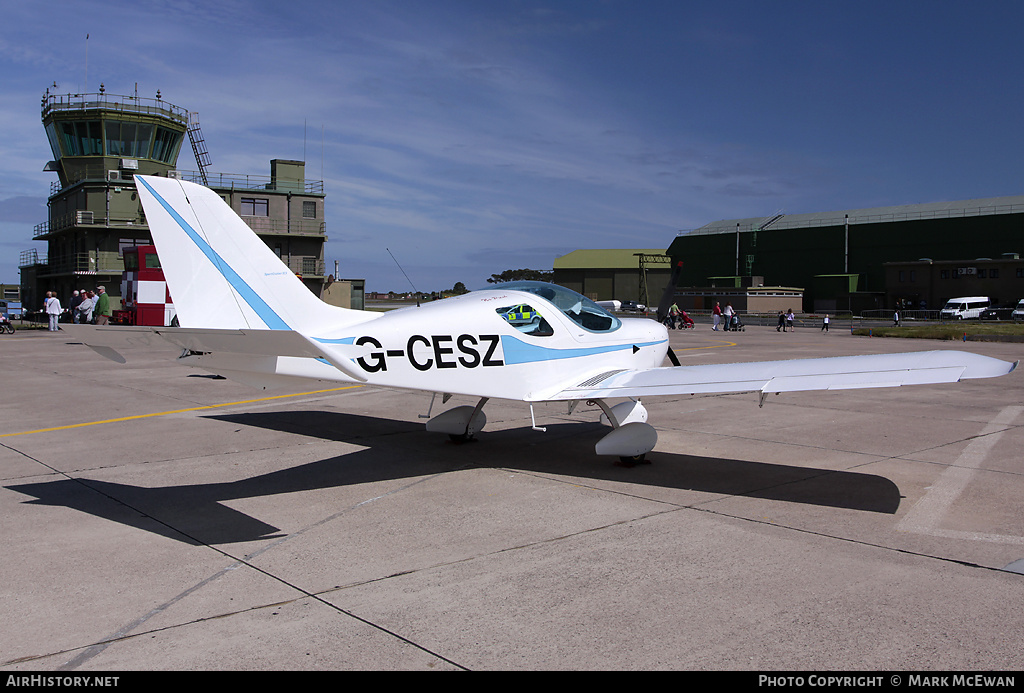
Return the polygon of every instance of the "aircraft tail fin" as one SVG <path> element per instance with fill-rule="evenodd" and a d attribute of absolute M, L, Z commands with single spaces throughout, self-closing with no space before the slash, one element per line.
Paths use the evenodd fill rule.
<path fill-rule="evenodd" d="M 360 323 L 373 318 L 376 314 L 328 305 L 315 296 L 264 242 L 260 239 L 216 192 L 203 186 L 176 179 L 137 175 L 138 190 L 181 327 L 248 329 L 294 330 L 305 333 Z"/>

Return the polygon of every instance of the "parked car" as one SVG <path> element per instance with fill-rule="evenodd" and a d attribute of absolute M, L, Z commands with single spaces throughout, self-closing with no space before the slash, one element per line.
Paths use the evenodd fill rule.
<path fill-rule="evenodd" d="M 1014 303 L 1007 305 L 998 305 L 987 308 L 982 311 L 980 317 L 981 320 L 1009 320 L 1013 319 L 1013 314 L 1015 307 Z"/>
<path fill-rule="evenodd" d="M 627 301 L 622 301 L 620 310 L 626 312 L 638 312 L 643 310 L 644 306 L 633 301 Z"/>
<path fill-rule="evenodd" d="M 1024 320 L 1024 299 L 1021 299 L 1017 305 L 1012 314 L 1012 319 L 1015 321 L 1020 321 Z"/>

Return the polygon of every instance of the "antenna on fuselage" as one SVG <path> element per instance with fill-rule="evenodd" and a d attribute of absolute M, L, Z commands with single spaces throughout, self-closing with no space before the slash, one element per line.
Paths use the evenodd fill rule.
<path fill-rule="evenodd" d="M 419 293 L 415 286 L 400 264 L 388 248 L 386 250 L 407 280 L 410 284 L 416 297 L 417 308 L 420 306 L 420 298 Z"/>

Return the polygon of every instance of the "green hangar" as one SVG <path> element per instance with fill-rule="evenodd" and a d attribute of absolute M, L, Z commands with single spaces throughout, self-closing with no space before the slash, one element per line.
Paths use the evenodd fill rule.
<path fill-rule="evenodd" d="M 771 216 L 717 221 L 691 231 L 679 233 L 666 252 L 675 264 L 682 263 L 676 287 L 747 286 L 762 284 L 804 288 L 803 311 L 857 311 L 907 306 L 937 309 L 952 296 L 986 295 L 1005 303 L 1024 297 L 1024 195 L 820 213 Z"/>

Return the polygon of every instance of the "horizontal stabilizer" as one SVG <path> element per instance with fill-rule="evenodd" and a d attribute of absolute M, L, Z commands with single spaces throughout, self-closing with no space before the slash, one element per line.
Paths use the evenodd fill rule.
<path fill-rule="evenodd" d="M 189 352 L 200 354 L 237 354 L 254 356 L 297 357 L 316 359 L 329 363 L 347 375 L 361 382 L 367 381 L 365 375 L 350 359 L 365 354 L 366 347 L 342 344 L 332 345 L 332 354 L 327 354 L 310 339 L 297 332 L 289 330 L 228 329 L 167 327 L 75 325 L 66 327 L 69 334 L 105 357 L 124 363 L 120 350 L 166 342 Z"/>
<path fill-rule="evenodd" d="M 116 349 L 155 345 L 162 341 L 192 352 L 207 353 L 211 352 L 306 357 L 316 358 L 321 356 L 320 351 L 301 335 L 289 330 L 262 330 L 131 326 L 107 326 L 80 325 L 76 326 L 65 326 L 70 335 L 91 347 L 105 347 Z"/>

